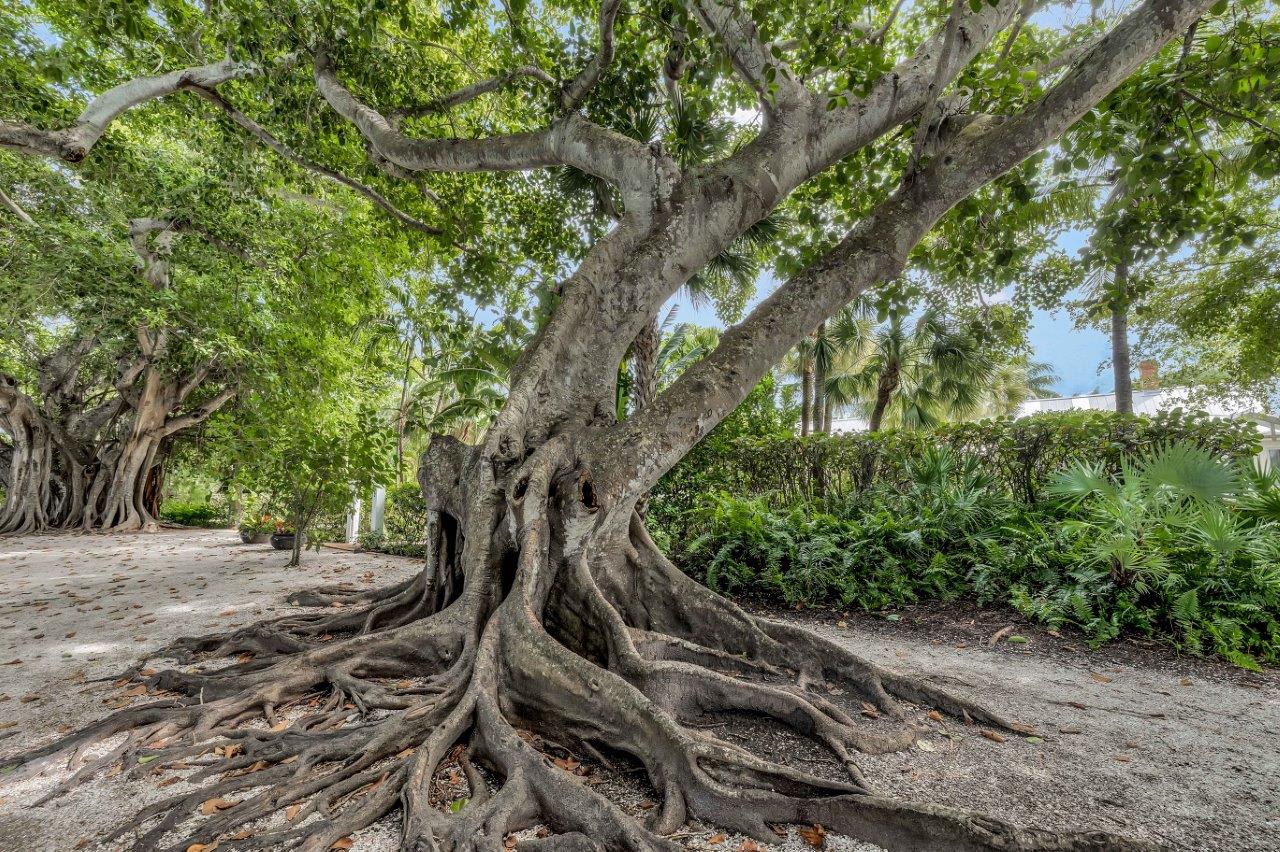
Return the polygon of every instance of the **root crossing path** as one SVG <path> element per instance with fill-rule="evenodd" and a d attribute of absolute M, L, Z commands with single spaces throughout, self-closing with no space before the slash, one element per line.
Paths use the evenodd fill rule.
<path fill-rule="evenodd" d="M 622 650 L 568 615 L 591 613 L 592 603 L 539 604 L 537 582 L 521 592 L 519 564 L 497 571 L 494 609 L 477 632 L 454 621 L 467 587 L 424 589 L 418 565 L 385 557 L 327 552 L 287 571 L 278 552 L 237 544 L 232 533 L 221 531 L 129 536 L 47 536 L 0 540 L 4 614 L 0 755 L 25 755 L 29 763 L 0 776 L 0 849 L 177 848 L 219 842 L 218 848 L 326 848 L 349 837 L 357 849 L 737 849 L 746 840 L 809 849 L 795 831 L 822 824 L 828 848 L 1142 848 L 1144 843 L 1207 849 L 1275 848 L 1265 777 L 1276 778 L 1275 750 L 1264 747 L 1278 724 L 1276 683 L 1210 683 L 1161 669 L 1107 668 L 1109 683 L 1091 677 L 1099 663 L 1055 661 L 918 641 L 852 640 L 848 630 L 827 630 L 828 638 L 735 611 L 745 645 L 722 647 L 730 622 L 702 635 L 682 628 L 731 605 L 664 574 L 685 600 L 684 609 L 651 593 L 646 626 L 625 612 Z M 162 643 L 194 632 L 218 639 L 174 641 L 126 682 L 98 682 Z M 629 561 L 666 571 L 659 555 L 636 548 Z M 825 662 L 809 670 L 786 655 L 811 653 Z M 327 593 L 297 595 L 318 579 L 332 587 Z M 286 606 L 284 593 L 323 608 Z M 1009 717 L 983 710 L 976 697 Z"/>

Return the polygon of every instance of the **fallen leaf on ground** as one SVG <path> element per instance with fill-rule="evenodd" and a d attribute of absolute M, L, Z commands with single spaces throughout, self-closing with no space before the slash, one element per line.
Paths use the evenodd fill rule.
<path fill-rule="evenodd" d="M 815 849 L 823 849 L 825 846 L 826 833 L 824 828 L 820 824 L 816 824 L 809 828 L 798 828 L 797 832 L 803 840 Z"/>
<path fill-rule="evenodd" d="M 722 833 L 717 833 L 708 838 L 706 841 L 708 845 L 718 845 L 724 842 L 726 838 L 726 835 Z"/>
<path fill-rule="evenodd" d="M 931 720 L 937 722 L 943 721 L 943 718 L 940 712 L 936 710 L 932 710 L 927 713 L 927 717 Z"/>
<path fill-rule="evenodd" d="M 1009 625 L 1000 629 L 989 638 L 988 643 L 989 647 L 994 647 L 1003 638 L 1014 631 L 1014 625 Z"/>
<path fill-rule="evenodd" d="M 186 852 L 212 852 L 217 849 L 218 845 L 216 840 L 213 844 L 202 844 L 198 843 L 189 845 L 186 849 Z"/>
<path fill-rule="evenodd" d="M 982 736 L 994 742 L 1001 743 L 1005 741 L 1004 737 L 998 733 L 984 728 L 981 732 Z"/>
<path fill-rule="evenodd" d="M 558 758 L 554 760 L 556 766 L 566 771 L 572 772 L 580 766 L 580 762 L 570 757 L 568 758 Z"/>
<path fill-rule="evenodd" d="M 1089 674 L 1093 679 L 1099 683 L 1108 684 L 1113 682 L 1112 678 L 1102 674 L 1091 671 Z"/>
<path fill-rule="evenodd" d="M 295 804 L 288 807 L 285 812 L 286 820 L 292 822 L 301 810 L 301 805 Z"/>
<path fill-rule="evenodd" d="M 334 850 L 349 850 L 353 848 L 354 843 L 350 837 L 344 837 L 334 842 L 329 849 Z"/>
<path fill-rule="evenodd" d="M 206 816 L 214 814 L 219 811 L 229 809 L 237 805 L 237 801 L 225 799 L 221 797 L 217 797 L 212 799 L 207 800 L 201 804 L 200 809 L 201 814 Z"/>

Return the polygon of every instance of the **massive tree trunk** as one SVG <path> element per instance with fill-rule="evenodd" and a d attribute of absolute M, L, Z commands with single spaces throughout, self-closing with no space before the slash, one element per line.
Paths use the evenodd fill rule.
<path fill-rule="evenodd" d="M 57 449 L 45 420 L 30 399 L 17 388 L 17 382 L 11 377 L 0 373 L 0 429 L 7 433 L 12 444 L 7 460 L 8 466 L 4 505 L 0 509 L 0 533 L 21 533 L 44 529 L 49 525 L 51 514 L 55 513 Z"/>
<path fill-rule="evenodd" d="M 358 127 L 376 153 L 403 169 L 447 171 L 573 166 L 616 185 L 626 212 L 563 284 L 557 308 L 514 370 L 507 404 L 478 448 L 437 436 L 422 459 L 419 477 L 431 514 L 425 570 L 404 583 L 377 591 L 331 588 L 296 594 L 295 603 L 324 607 L 227 634 L 181 641 L 164 653 L 207 665 L 129 673 L 163 696 L 14 759 L 16 772 L 122 732 L 124 741 L 80 771 L 71 783 L 120 762 L 127 774 L 142 775 L 220 747 L 230 756 L 193 772 L 198 788 L 149 805 L 121 831 L 140 830 L 134 846 L 145 850 L 173 840 L 248 849 L 283 843 L 318 852 L 399 806 L 406 850 L 502 850 L 509 832 L 542 823 L 550 836 L 519 841 L 519 848 L 629 852 L 678 849 L 671 835 L 691 816 L 770 842 L 773 824 L 814 823 L 897 850 L 1134 849 L 1146 846 L 1102 833 L 1052 833 L 879 794 L 857 766 L 857 753 L 911 747 L 929 710 L 1007 730 L 1027 729 L 917 679 L 884 670 L 805 630 L 753 616 L 680 573 L 656 548 L 634 512 L 637 499 L 734 408 L 785 353 L 855 296 L 900 274 L 910 251 L 950 207 L 1051 141 L 1206 8 L 1212 0 L 1151 0 L 1138 6 L 1039 99 L 1008 119 L 983 117 L 941 134 L 938 149 L 831 249 L 723 334 L 717 348 L 644 408 L 618 423 L 614 397 L 619 362 L 643 326 L 685 281 L 804 181 L 934 106 L 939 91 L 1012 21 L 1022 2 L 955 6 L 958 18 L 846 107 L 806 88 L 730 4 L 694 2 L 698 22 L 726 46 L 735 73 L 760 93 L 767 116 L 760 136 L 720 164 L 683 173 L 663 150 L 593 125 L 577 108 L 611 59 L 615 2 L 601 9 L 601 52 L 557 91 L 557 118 L 545 129 L 485 140 L 410 138 L 343 87 L 328 54 L 316 57 L 316 81 L 328 104 Z M 841 777 L 818 777 L 806 767 L 779 764 L 721 737 L 702 720 L 739 714 L 788 726 L 829 751 Z M 661 801 L 643 825 L 563 767 L 571 758 L 640 769 Z M 240 803 L 193 822 L 201 801 L 236 796 Z M 452 775 L 467 789 L 457 808 L 435 779 Z M 293 821 L 257 823 L 296 805 Z"/>
<path fill-rule="evenodd" d="M 10 485 L 0 517 L 0 534 L 55 529 L 154 530 L 158 525 L 158 479 L 166 449 L 176 435 L 203 422 L 234 396 L 235 388 L 226 387 L 196 406 L 187 405 L 192 395 L 204 389 L 215 365 L 206 362 L 179 374 L 170 374 L 163 362 L 168 333 L 141 326 L 136 329 L 137 356 L 123 360 L 110 380 L 81 374 L 82 363 L 99 341 L 93 335 L 72 338 L 38 361 L 36 390 L 25 394 L 14 377 L 0 373 L 0 428 L 9 434 L 14 448 L 9 460 Z M 132 221 L 130 235 L 146 281 L 160 290 L 168 285 L 168 247 L 182 225 L 169 220 L 140 219 Z M 107 401 L 89 401 L 103 395 Z"/>
<path fill-rule="evenodd" d="M 1128 262 L 1122 261 L 1116 264 L 1110 304 L 1111 341 L 1116 409 L 1118 413 L 1133 414 L 1133 395 L 1131 355 L 1128 326 Z"/>

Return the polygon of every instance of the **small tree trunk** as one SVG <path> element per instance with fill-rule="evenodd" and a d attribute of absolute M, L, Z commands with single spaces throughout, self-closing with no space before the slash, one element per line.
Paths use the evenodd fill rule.
<path fill-rule="evenodd" d="M 834 402 L 830 395 L 826 395 L 823 417 L 823 431 L 826 435 L 831 433 L 833 416 Z"/>
<path fill-rule="evenodd" d="M 877 384 L 877 392 L 875 402 L 871 414 L 868 428 L 872 433 L 880 430 L 884 415 L 898 384 L 898 379 L 896 371 L 887 371 L 880 378 Z"/>
<path fill-rule="evenodd" d="M 406 347 L 406 356 L 402 379 L 401 393 L 397 416 L 396 469 L 396 478 L 397 484 L 403 483 L 404 452 L 405 437 L 409 407 L 409 398 L 408 394 L 410 374 L 412 365 L 413 349 L 416 339 L 416 335 L 411 338 Z"/>
<path fill-rule="evenodd" d="M 820 434 L 825 432 L 825 414 L 827 403 L 826 383 L 827 379 L 827 371 L 817 357 L 816 347 L 825 338 L 826 330 L 826 321 L 820 323 L 814 337 L 815 341 L 814 374 L 814 397 L 812 417 L 813 421 L 812 432 Z"/>
<path fill-rule="evenodd" d="M 1112 296 L 1111 305 L 1111 339 L 1116 408 L 1117 413 L 1133 414 L 1133 398 L 1131 356 L 1128 332 L 1128 305 L 1127 284 L 1129 271 L 1127 261 L 1120 261 L 1116 267 L 1114 277 L 1115 291 Z"/>
<path fill-rule="evenodd" d="M 813 403 L 814 373 L 812 362 L 807 360 L 803 367 L 802 380 L 801 435 L 808 436 L 810 432 Z"/>

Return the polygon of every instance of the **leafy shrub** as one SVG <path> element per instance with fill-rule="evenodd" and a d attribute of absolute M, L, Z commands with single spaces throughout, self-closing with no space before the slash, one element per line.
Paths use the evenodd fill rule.
<path fill-rule="evenodd" d="M 1255 657 L 1274 662 L 1280 659 L 1280 525 L 1265 513 L 1280 497 L 1274 477 L 1247 473 L 1198 447 L 1170 444 L 1123 463 L 1119 476 L 1107 476 L 1097 465 L 1079 463 L 1054 478 L 1048 490 L 1071 507 L 1063 526 L 1078 537 L 1079 566 L 1056 582 L 1034 590 L 1019 590 L 1015 606 L 1046 621 L 1072 621 L 1090 633 L 1094 641 L 1105 641 L 1127 629 L 1167 639 L 1196 654 L 1207 647 L 1239 666 L 1256 667 Z"/>
<path fill-rule="evenodd" d="M 161 519 L 185 526 L 202 527 L 226 527 L 229 523 L 228 508 L 203 501 L 199 502 L 168 501 L 161 505 L 160 513 Z"/>
<path fill-rule="evenodd" d="M 1178 409 L 1151 417 L 1095 411 L 1048 412 L 1017 420 L 1006 418 L 944 426 L 934 430 L 910 430 L 798 438 L 777 424 L 753 432 L 750 413 L 738 409 L 662 479 L 653 492 L 649 507 L 654 526 L 663 529 L 673 542 L 691 540 L 697 533 L 684 526 L 702 495 L 717 491 L 748 496 L 767 496 L 772 505 L 812 504 L 828 509 L 875 489 L 907 488 L 911 480 L 910 466 L 935 446 L 945 446 L 978 463 L 1007 494 L 1031 506 L 1042 501 L 1051 478 L 1077 461 L 1092 461 L 1106 474 L 1119 473 L 1123 458 L 1174 442 L 1201 447 L 1223 461 L 1243 461 L 1258 452 L 1256 428 L 1250 422 L 1221 419 Z"/>
<path fill-rule="evenodd" d="M 701 496 L 681 523 L 697 533 L 677 550 L 679 562 L 709 585 L 727 592 L 763 595 L 793 604 L 830 602 L 874 611 L 917 601 L 971 596 L 981 603 L 1007 604 L 1051 627 L 1073 624 L 1098 644 L 1128 632 L 1156 638 L 1192 653 L 1211 651 L 1240 666 L 1280 662 L 1280 492 L 1280 477 L 1256 473 L 1224 460 L 1221 453 L 1188 444 L 1150 448 L 1136 458 L 1120 457 L 1117 473 L 1106 473 L 1103 462 L 1077 463 L 1048 479 L 1043 502 L 1028 506 L 1006 492 L 1000 473 L 983 459 L 934 445 L 901 462 L 901 481 L 818 500 L 785 502 L 776 492 L 740 497 L 719 490 Z"/>
<path fill-rule="evenodd" d="M 421 543 L 425 537 L 428 514 L 428 509 L 419 485 L 415 483 L 401 483 L 387 490 L 384 520 L 385 537 L 388 542 L 401 543 Z"/>

